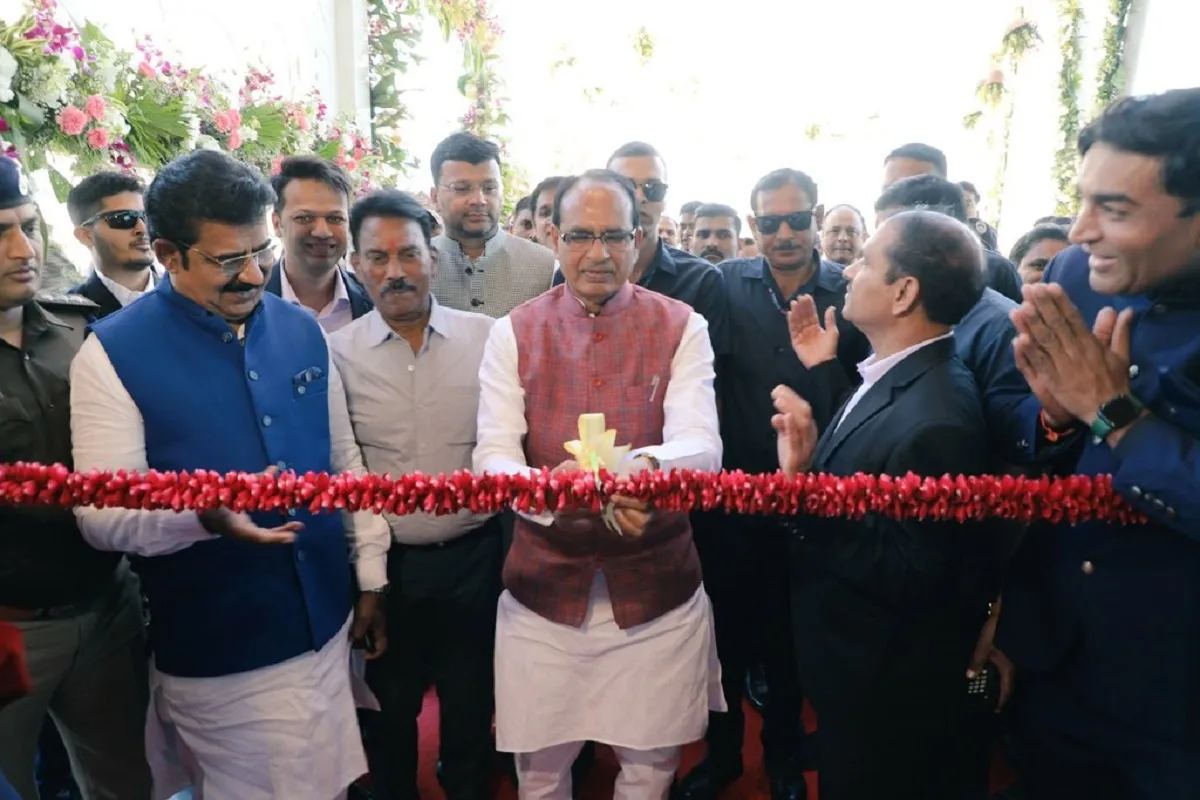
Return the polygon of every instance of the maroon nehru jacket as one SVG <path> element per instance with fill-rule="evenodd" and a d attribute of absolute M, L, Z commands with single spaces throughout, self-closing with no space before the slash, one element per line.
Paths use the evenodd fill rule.
<path fill-rule="evenodd" d="M 519 352 L 518 367 L 528 429 L 524 450 L 529 466 L 553 468 L 569 457 L 563 443 L 578 438 L 578 416 L 584 413 L 604 413 L 608 428 L 617 430 L 617 445 L 630 444 L 636 449 L 663 443 L 664 401 L 672 363 L 692 312 L 690 306 L 628 283 L 593 318 L 563 284 L 514 309 L 509 315 Z M 598 517 L 589 530 L 541 525 L 518 516 L 503 575 L 505 587 L 523 605 L 552 622 L 579 628 L 584 622 L 595 571 L 600 568 L 606 579 L 616 622 L 622 630 L 645 624 L 680 606 L 695 594 L 701 583 L 700 566 L 686 513 L 655 513 L 642 537 L 625 537 L 610 531 Z"/>

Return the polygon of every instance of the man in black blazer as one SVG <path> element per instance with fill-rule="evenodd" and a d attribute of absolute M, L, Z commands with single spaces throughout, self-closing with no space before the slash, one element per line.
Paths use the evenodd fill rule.
<path fill-rule="evenodd" d="M 137 177 L 123 172 L 103 171 L 83 179 L 70 191 L 67 201 L 68 212 L 75 226 L 74 237 L 92 253 L 92 271 L 87 280 L 70 289 L 70 293 L 84 296 L 100 307 L 96 318 L 114 313 L 154 288 L 157 280 L 154 257 L 145 218 L 143 201 L 144 185 Z"/>
<path fill-rule="evenodd" d="M 818 714 L 821 739 L 820 790 L 821 800 L 929 800 L 952 797 L 958 779 L 953 762 L 955 736 L 962 720 L 966 697 L 964 674 L 989 596 L 963 587 L 964 568 L 974 548 L 988 546 L 975 525 L 911 520 L 902 522 L 872 514 L 863 519 L 796 519 L 792 544 L 792 609 L 800 678 Z M 841 475 L 855 474 L 931 476 L 987 473 L 987 428 L 973 377 L 956 356 L 952 328 L 979 300 L 983 292 L 982 245 L 965 225 L 940 213 L 910 210 L 888 220 L 868 242 L 862 258 L 845 271 L 850 282 L 843 313 L 869 339 L 875 354 L 858 366 L 864 380 L 818 439 L 810 405 L 785 386 L 774 391 L 781 468 L 789 475 L 804 470 Z M 812 326 L 793 332 L 794 348 L 814 361 L 837 354 L 837 325 L 821 326 L 813 316 Z"/>
<path fill-rule="evenodd" d="M 369 312 L 373 306 L 363 286 L 343 264 L 348 248 L 351 184 L 345 172 L 331 161 L 315 156 L 295 156 L 283 159 L 271 182 L 277 197 L 273 218 L 274 227 L 283 244 L 283 254 L 267 279 L 265 290 L 310 311 L 326 333 L 332 333 Z"/>

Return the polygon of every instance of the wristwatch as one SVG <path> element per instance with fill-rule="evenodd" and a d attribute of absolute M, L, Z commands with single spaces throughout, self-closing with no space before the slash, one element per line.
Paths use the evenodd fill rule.
<path fill-rule="evenodd" d="M 1105 440 L 1112 432 L 1126 427 L 1135 421 L 1144 409 L 1143 404 L 1135 397 L 1129 394 L 1123 394 L 1115 397 L 1102 404 L 1098 409 L 1096 418 L 1090 426 L 1091 433 L 1099 440 Z"/>
<path fill-rule="evenodd" d="M 650 472 L 656 472 L 661 470 L 661 462 L 654 456 L 648 453 L 639 453 L 634 457 L 646 461 L 650 467 Z"/>

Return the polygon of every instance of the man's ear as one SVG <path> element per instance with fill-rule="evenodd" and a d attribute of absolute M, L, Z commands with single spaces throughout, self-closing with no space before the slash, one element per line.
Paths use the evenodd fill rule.
<path fill-rule="evenodd" d="M 813 210 L 813 216 L 816 228 L 819 232 L 823 227 L 823 223 L 825 216 L 825 208 L 824 204 L 817 204 Z"/>
<path fill-rule="evenodd" d="M 271 215 L 273 229 L 276 237 L 282 238 L 283 235 L 281 227 L 281 218 L 278 212 L 273 211 Z"/>
<path fill-rule="evenodd" d="M 178 246 L 168 240 L 159 238 L 153 241 L 153 246 L 157 260 L 168 272 L 173 274 L 185 269 L 183 255 Z"/>
<path fill-rule="evenodd" d="M 89 228 L 82 226 L 76 226 L 73 232 L 74 236 L 78 242 L 90 250 L 94 247 L 94 232 Z"/>

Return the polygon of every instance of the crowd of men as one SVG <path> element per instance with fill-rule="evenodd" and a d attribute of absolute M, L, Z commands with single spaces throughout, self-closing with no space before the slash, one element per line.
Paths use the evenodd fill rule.
<path fill-rule="evenodd" d="M 451 134 L 433 151 L 431 207 L 389 188 L 356 199 L 345 173 L 320 157 L 289 157 L 270 179 L 218 152 L 201 150 L 168 163 L 147 187 L 130 174 L 102 172 L 79 181 L 67 201 L 76 237 L 93 255 L 92 275 L 68 295 L 39 292 L 45 246 L 40 214 L 16 161 L 0 159 L 0 462 L 66 463 L 77 470 L 195 470 L 257 473 L 576 472 L 564 443 L 577 437 L 580 414 L 601 413 L 629 452 L 605 467 L 620 477 L 661 470 L 900 475 L 1111 475 L 1116 492 L 1149 519 L 1142 525 L 982 522 L 688 514 L 617 494 L 601 510 L 451 515 L 0 507 L 0 798 L 48 798 L 56 751 L 64 746 L 80 797 L 165 800 L 189 788 L 199 800 L 417 798 L 418 716 L 431 685 L 440 703 L 439 781 L 450 800 L 490 798 L 497 772 L 511 771 L 522 798 L 569 798 L 600 743 L 616 753 L 616 798 L 717 799 L 743 774 L 746 691 L 762 709 L 762 755 L 772 798 L 805 798 L 804 772 L 818 771 L 821 800 L 969 800 L 987 796 L 992 745 L 1002 739 L 1029 798 L 1187 800 L 1200 788 L 1200 549 L 1200 88 L 1118 101 L 1080 133 L 1079 216 L 1041 221 L 1003 258 L 970 185 L 949 183 L 945 156 L 929 145 L 904 145 L 887 156 L 872 222 L 851 205 L 826 205 L 809 173 L 781 167 L 753 183 L 745 221 L 730 205 L 692 202 L 668 219 L 666 159 L 642 141 L 619 146 L 601 169 L 543 180 L 505 222 L 500 149 L 468 133 Z M 683 745 L 704 739 L 705 759 L 677 775 Z M 806 700 L 818 715 L 815 734 L 800 722 Z"/>

